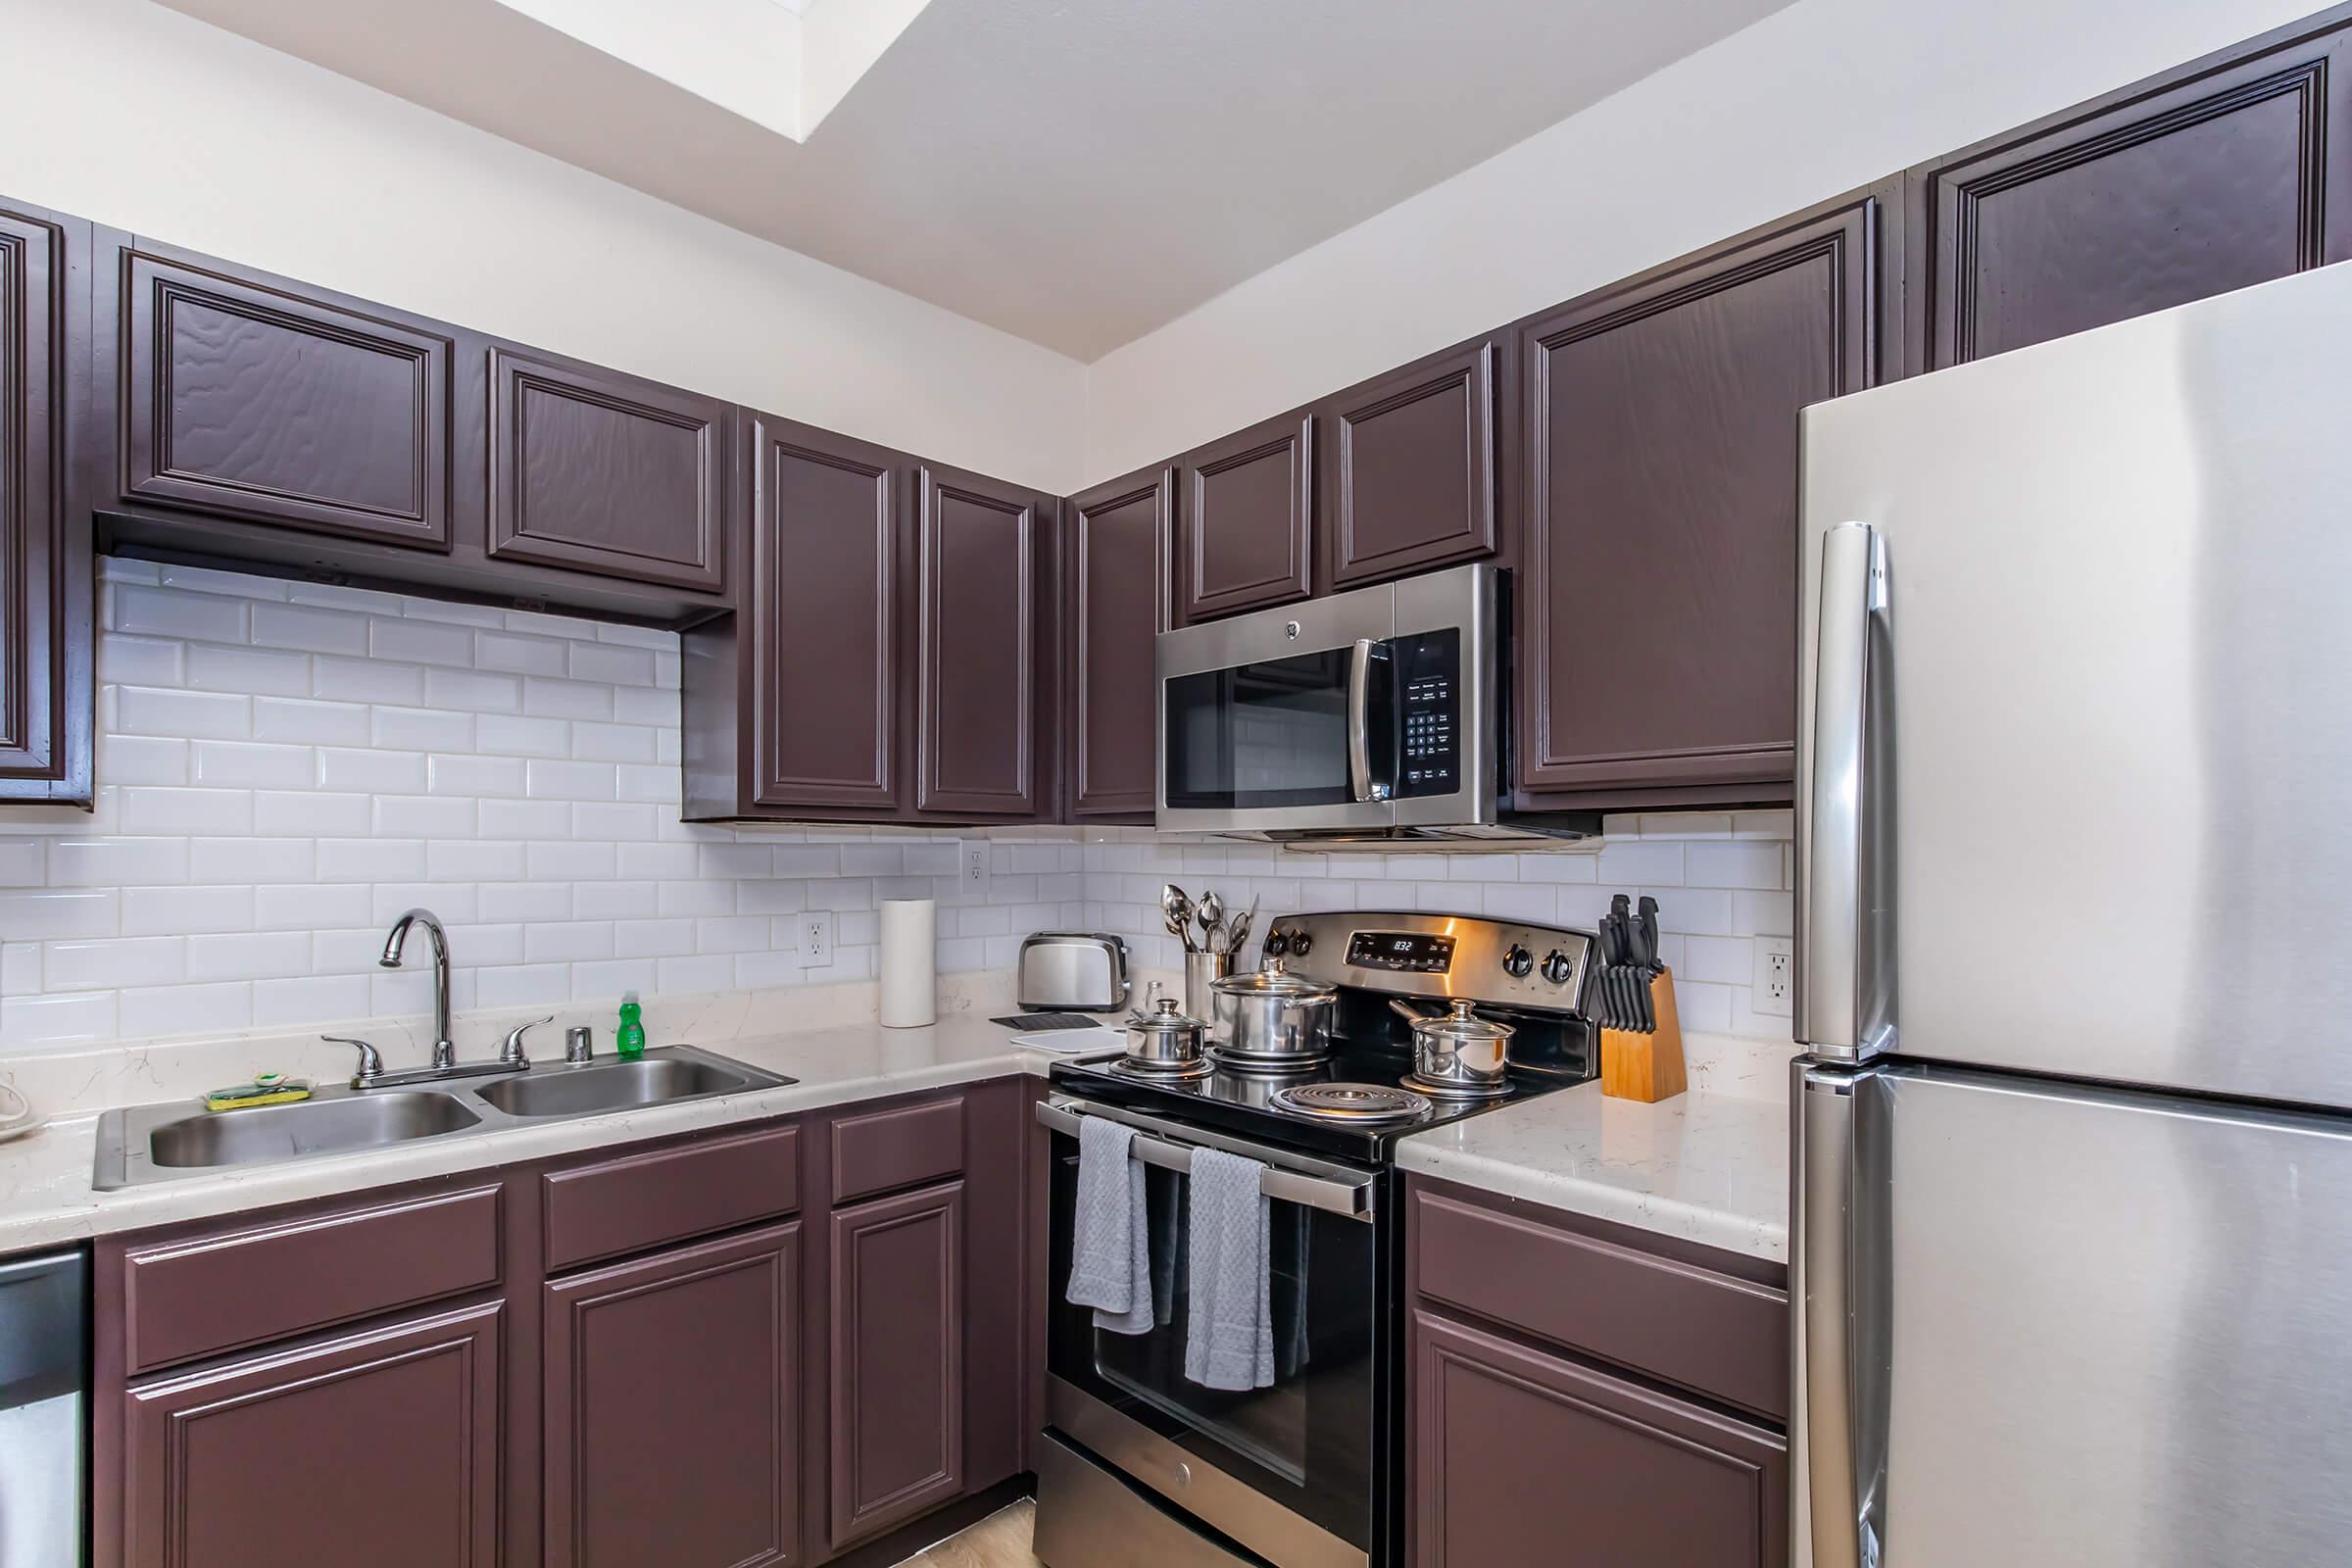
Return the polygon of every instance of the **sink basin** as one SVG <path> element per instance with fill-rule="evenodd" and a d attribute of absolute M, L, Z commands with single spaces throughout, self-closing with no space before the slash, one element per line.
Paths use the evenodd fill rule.
<path fill-rule="evenodd" d="M 178 1178 L 203 1170 L 271 1164 L 442 1137 L 489 1134 L 528 1122 L 594 1115 L 791 1084 L 796 1081 L 687 1047 L 669 1045 L 626 1061 L 610 1055 L 584 1064 L 546 1063 L 490 1078 L 470 1076 L 434 1080 L 422 1086 L 355 1090 L 338 1084 L 320 1088 L 306 1102 L 207 1113 L 184 1102 L 106 1111 L 99 1122 L 92 1185 L 101 1192 Z"/>
<path fill-rule="evenodd" d="M 455 1097 L 435 1090 L 359 1095 L 326 1095 L 294 1103 L 190 1115 L 148 1128 L 146 1152 L 152 1165 L 171 1168 L 211 1167 L 276 1161 L 432 1137 L 475 1126 L 482 1119 Z"/>
<path fill-rule="evenodd" d="M 519 1118 L 580 1116 L 724 1094 L 792 1081 L 670 1046 L 650 1051 L 637 1059 L 606 1059 L 585 1065 L 554 1065 L 477 1087 L 473 1094 L 498 1111 Z"/>

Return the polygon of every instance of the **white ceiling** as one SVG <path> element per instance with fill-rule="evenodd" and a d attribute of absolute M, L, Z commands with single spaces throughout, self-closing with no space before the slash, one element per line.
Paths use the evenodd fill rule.
<path fill-rule="evenodd" d="M 931 0 L 802 142 L 492 0 L 164 0 L 175 8 L 724 222 L 1089 362 L 1262 270 L 1787 4 L 1786 0 Z M 817 23 L 884 0 L 777 0 Z M 655 11 L 663 0 L 605 0 Z"/>

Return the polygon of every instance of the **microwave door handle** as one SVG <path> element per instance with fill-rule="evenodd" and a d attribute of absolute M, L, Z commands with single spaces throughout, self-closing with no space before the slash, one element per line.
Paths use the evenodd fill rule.
<path fill-rule="evenodd" d="M 1375 643 L 1369 639 L 1355 639 L 1351 648 L 1348 693 L 1348 750 L 1351 800 L 1361 803 L 1377 800 L 1371 775 L 1369 720 L 1369 698 Z"/>

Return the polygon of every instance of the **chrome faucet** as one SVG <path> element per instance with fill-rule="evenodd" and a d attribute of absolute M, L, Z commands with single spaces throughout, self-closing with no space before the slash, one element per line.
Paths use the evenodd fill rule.
<path fill-rule="evenodd" d="M 431 1067 L 444 1072 L 455 1065 L 455 1046 L 451 1037 L 449 954 L 446 934 L 440 920 L 430 911 L 419 906 L 404 912 L 390 928 L 379 962 L 385 968 L 400 968 L 407 932 L 414 923 L 422 922 L 430 939 L 434 968 L 435 1005 L 435 1039 L 432 1049 Z"/>

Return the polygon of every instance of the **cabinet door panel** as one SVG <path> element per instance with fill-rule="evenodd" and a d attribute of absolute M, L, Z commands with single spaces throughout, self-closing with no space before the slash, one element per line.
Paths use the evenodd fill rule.
<path fill-rule="evenodd" d="M 492 1568 L 498 1562 L 501 1307 L 490 1304 L 259 1357 L 131 1389 L 124 1395 L 123 1562 L 129 1568 L 411 1568 L 427 1563 L 455 1568 Z"/>
<path fill-rule="evenodd" d="M 962 1363 L 963 1265 L 961 1250 L 963 1184 L 959 1181 L 836 1211 L 831 1217 L 830 1543 L 835 1549 L 956 1496 L 963 1489 Z"/>
<path fill-rule="evenodd" d="M 723 403 L 613 373 L 495 347 L 491 351 L 491 557 L 716 592 L 723 582 L 725 437 L 731 411 Z"/>
<path fill-rule="evenodd" d="M 133 249 L 119 252 L 122 363 L 121 490 L 123 500 L 188 508 L 232 517 L 438 551 L 450 546 L 450 438 L 451 338 L 426 323 L 368 314 L 356 303 L 243 279 Z"/>
<path fill-rule="evenodd" d="M 1530 443 L 1526 578 L 1513 609 L 1519 630 L 1517 785 L 1531 797 L 1656 786 L 1749 785 L 1786 792 L 1793 764 L 1797 413 L 1804 406 L 1877 380 L 1879 200 L 1868 197 L 1571 305 L 1523 326 Z"/>
<path fill-rule="evenodd" d="M 1146 471 L 1078 496 L 1070 503 L 1075 609 L 1073 703 L 1068 729 L 1072 751 L 1073 815 L 1149 821 L 1155 807 L 1156 746 L 1153 637 L 1169 625 L 1168 579 L 1176 470 L 1165 467 Z"/>
<path fill-rule="evenodd" d="M 69 525 L 65 438 L 87 391 L 80 369 L 88 350 L 88 226 L 33 210 L 0 207 L 0 799 L 87 801 L 90 797 L 93 620 L 90 529 Z"/>
<path fill-rule="evenodd" d="M 904 513 L 896 455 L 805 426 L 756 416 L 748 421 L 754 467 L 752 534 L 755 682 L 756 797 L 761 805 L 867 808 L 886 812 L 898 806 L 899 670 Z"/>
<path fill-rule="evenodd" d="M 1505 1563 L 1544 1563 L 1560 1568 L 1621 1568 L 1628 1564 L 1704 1564 L 1711 1568 L 1782 1568 L 1788 1545 L 1786 1446 L 1770 1433 L 1425 1312 L 1416 1312 L 1413 1327 L 1413 1433 L 1410 1534 L 1417 1568 L 1483 1568 Z"/>
<path fill-rule="evenodd" d="M 1498 543 L 1496 378 L 1498 343 L 1491 338 L 1429 363 L 1376 380 L 1332 401 L 1325 449 L 1329 472 L 1321 486 L 1325 532 L 1333 558 L 1332 582 L 1342 588 L 1493 555 Z"/>
<path fill-rule="evenodd" d="M 918 534 L 920 585 L 918 809 L 963 815 L 1027 816 L 1036 812 L 1037 692 L 1036 589 L 1041 555 L 1039 498 L 1029 493 L 926 467 L 921 471 Z"/>
<path fill-rule="evenodd" d="M 1302 599 L 1310 593 L 1314 416 L 1282 416 L 1190 455 L 1187 464 L 1185 619 L 1194 620 Z"/>
<path fill-rule="evenodd" d="M 788 1224 L 552 1282 L 544 1288 L 545 1560 L 551 1566 L 662 1563 L 681 1568 L 768 1568 L 799 1560 L 799 1225 Z"/>
<path fill-rule="evenodd" d="M 2337 30 L 2263 42 L 2046 122 L 1914 172 L 1914 204 L 1933 236 L 1917 253 L 1928 274 L 1913 291 L 1927 312 L 1925 369 L 1958 364 L 2271 279 L 2352 255 L 2352 61 L 2340 24 Z"/>

